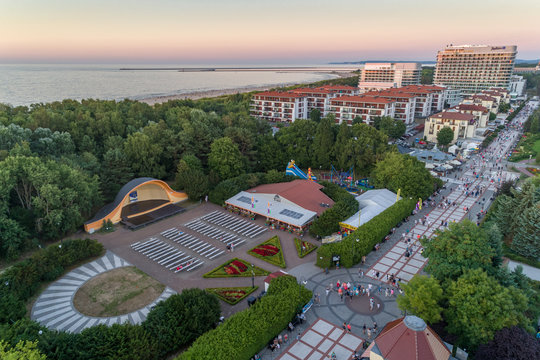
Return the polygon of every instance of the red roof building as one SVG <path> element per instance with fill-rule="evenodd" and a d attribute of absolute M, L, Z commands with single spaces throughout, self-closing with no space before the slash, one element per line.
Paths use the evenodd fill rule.
<path fill-rule="evenodd" d="M 251 193 L 279 195 L 281 197 L 305 209 L 316 212 L 319 217 L 325 210 L 334 205 L 334 201 L 322 192 L 323 186 L 313 181 L 296 179 L 290 182 L 268 184 L 260 185 L 245 192 Z"/>
<path fill-rule="evenodd" d="M 359 96 L 346 96 L 335 98 L 330 101 L 330 109 L 335 115 L 336 123 L 340 124 L 344 121 L 352 125 L 353 120 L 358 117 L 364 122 L 372 126 L 375 117 L 387 116 L 394 117 L 395 115 L 395 107 L 396 101 L 394 100 L 378 96 L 369 96 L 361 95 Z"/>
<path fill-rule="evenodd" d="M 407 316 L 388 323 L 366 350 L 362 356 L 364 358 L 383 360 L 447 360 L 451 359 L 451 352 L 443 341 L 422 319 L 415 316 Z"/>
<path fill-rule="evenodd" d="M 267 91 L 263 92 L 257 93 L 252 96 L 250 107 L 250 115 L 265 120 L 275 122 L 293 122 L 297 119 L 307 119 L 308 115 L 307 101 L 307 97 L 303 94 L 297 92 L 287 91 Z"/>

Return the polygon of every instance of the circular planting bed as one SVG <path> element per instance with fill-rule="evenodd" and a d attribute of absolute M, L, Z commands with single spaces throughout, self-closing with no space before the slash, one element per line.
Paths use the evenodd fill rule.
<path fill-rule="evenodd" d="M 135 267 L 129 266 L 108 271 L 98 275 L 88 281 L 77 290 L 73 299 L 73 305 L 79 312 L 85 315 L 99 317 L 115 316 L 129 313 L 141 308 L 151 303 L 161 295 L 166 287 Z"/>

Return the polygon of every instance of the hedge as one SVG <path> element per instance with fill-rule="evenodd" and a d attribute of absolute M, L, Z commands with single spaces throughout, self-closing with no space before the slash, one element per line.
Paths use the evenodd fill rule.
<path fill-rule="evenodd" d="M 61 276 L 67 268 L 87 259 L 97 256 L 103 253 L 103 246 L 95 240 L 85 239 L 77 239 L 75 240 L 66 240 L 60 245 L 52 245 L 36 252 L 29 258 L 13 265 L 0 275 L 0 322 L 15 321 L 25 316 L 26 312 L 25 306 L 25 302 L 39 290 L 42 283 L 52 281 Z"/>
<path fill-rule="evenodd" d="M 332 257 L 336 255 L 340 255 L 340 265 L 346 267 L 351 267 L 360 261 L 362 257 L 370 253 L 375 245 L 381 242 L 388 233 L 400 222 L 412 213 L 416 203 L 415 199 L 405 199 L 399 201 L 363 225 L 339 242 L 335 243 L 325 244 L 319 247 L 317 251 L 317 260 L 316 265 L 322 268 L 330 268 L 332 265 Z"/>
<path fill-rule="evenodd" d="M 269 341 L 279 334 L 293 318 L 299 308 L 307 303 L 312 298 L 312 292 L 300 286 L 292 276 L 282 276 L 271 281 L 267 294 L 249 308 L 233 315 L 215 329 L 204 334 L 195 341 L 190 348 L 179 356 L 178 360 L 206 360 L 224 359 L 247 360 L 267 345 Z"/>
<path fill-rule="evenodd" d="M 321 237 L 329 235 L 339 230 L 339 222 L 345 220 L 356 213 L 359 209 L 359 205 L 354 196 L 347 191 L 336 184 L 324 181 L 319 184 L 324 186 L 323 192 L 331 198 L 335 202 L 332 208 L 325 211 L 319 218 L 314 221 L 310 227 L 310 231 L 311 235 Z"/>

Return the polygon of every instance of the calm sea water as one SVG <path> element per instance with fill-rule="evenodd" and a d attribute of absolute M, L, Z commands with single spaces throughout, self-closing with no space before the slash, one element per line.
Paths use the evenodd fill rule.
<path fill-rule="evenodd" d="M 54 65 L 24 64 L 0 64 L 0 102 L 15 106 L 36 103 L 58 101 L 69 98 L 79 100 L 87 98 L 117 100 L 126 99 L 141 99 L 158 96 L 183 94 L 197 91 L 230 89 L 244 87 L 259 86 L 318 81 L 333 78 L 331 74 L 310 73 L 254 72 L 179 72 L 175 70 L 148 70 L 126 71 L 119 68 L 170 67 L 182 67 L 182 65 L 92 65 L 70 64 Z M 201 67 L 209 65 L 199 65 L 194 67 Z"/>

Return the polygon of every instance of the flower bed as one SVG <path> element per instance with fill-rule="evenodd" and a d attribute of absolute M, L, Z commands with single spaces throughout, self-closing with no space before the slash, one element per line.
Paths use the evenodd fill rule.
<path fill-rule="evenodd" d="M 251 265 L 247 262 L 238 258 L 234 258 L 219 266 L 207 273 L 202 276 L 205 278 L 234 277 L 248 277 L 252 275 L 251 270 Z M 253 270 L 255 276 L 265 276 L 269 274 L 268 271 L 255 266 L 254 265 Z"/>
<path fill-rule="evenodd" d="M 317 249 L 317 246 L 312 244 L 312 243 L 298 239 L 299 238 L 294 238 L 294 241 L 298 256 L 301 258 L 305 257 L 307 255 L 313 251 Z M 304 249 L 302 249 L 302 245 L 304 245 Z"/>
<path fill-rule="evenodd" d="M 251 293 L 257 290 L 258 286 L 253 287 L 237 287 L 215 288 L 210 288 L 204 289 L 208 292 L 216 295 L 217 297 L 231 305 L 235 305 L 236 304 L 246 297 Z"/>
<path fill-rule="evenodd" d="M 248 253 L 249 254 L 267 262 L 274 265 L 284 268 L 286 268 L 286 263 L 283 255 L 281 243 L 279 237 L 275 236 L 271 238 L 249 250 Z"/>

